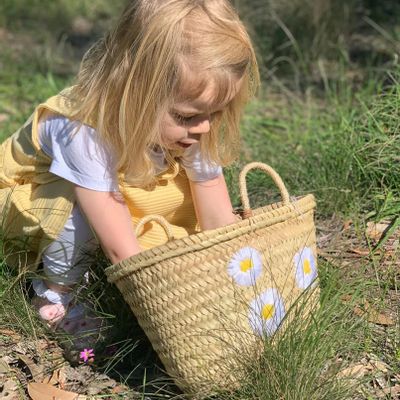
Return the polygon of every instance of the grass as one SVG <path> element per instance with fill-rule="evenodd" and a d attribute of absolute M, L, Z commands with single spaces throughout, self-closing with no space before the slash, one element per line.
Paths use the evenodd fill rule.
<path fill-rule="evenodd" d="M 352 398 L 356 389 L 355 385 L 337 378 L 338 373 L 354 361 L 361 352 L 361 348 L 354 339 L 365 328 L 362 320 L 354 318 L 351 307 L 359 300 L 360 292 L 360 284 L 342 285 L 333 278 L 331 268 L 327 265 L 320 264 L 321 293 L 320 308 L 313 310 L 312 316 L 305 316 L 303 311 L 308 299 L 300 299 L 298 304 L 289 312 L 288 317 L 290 322 L 284 331 L 277 334 L 272 340 L 265 343 L 265 350 L 259 364 L 253 366 L 248 379 L 235 395 L 228 395 L 227 399 L 288 399 L 293 400 L 310 399 L 339 399 Z M 352 302 L 345 303 L 342 299 L 352 291 Z"/>
<path fill-rule="evenodd" d="M 396 68 L 385 69 L 385 75 L 372 76 L 356 86 L 346 77 L 347 65 L 342 65 L 335 81 L 327 74 L 320 89 L 301 92 L 289 91 L 282 83 L 280 92 L 265 88 L 259 100 L 249 105 L 243 120 L 243 150 L 240 162 L 225 171 L 231 195 L 236 206 L 240 205 L 237 178 L 241 166 L 252 160 L 267 162 L 279 172 L 292 195 L 314 193 L 318 202 L 318 220 L 329 218 L 334 214 L 353 219 L 361 236 L 365 219 L 395 218 L 400 212 L 400 141 L 398 120 L 400 85 Z M 383 302 L 392 290 L 398 290 L 397 277 L 368 276 L 368 281 L 361 271 L 357 279 L 342 279 L 336 266 L 321 258 L 319 262 L 321 286 L 321 307 L 312 318 L 296 324 L 274 338 L 273 346 L 268 340 L 261 362 L 251 366 L 242 387 L 233 393 L 221 393 L 219 398 L 228 400 L 271 399 L 299 400 L 306 399 L 342 400 L 355 397 L 354 391 L 360 387 L 360 382 L 351 379 L 337 380 L 337 373 L 358 360 L 365 352 L 376 354 L 400 373 L 400 340 L 395 330 L 379 332 L 353 313 L 354 306 L 372 292 Z M 74 18 L 79 14 L 93 22 L 97 17 L 103 20 L 114 15 L 108 2 L 31 1 L 29 13 L 24 2 L 7 0 L 0 5 L 0 24 L 14 35 L 10 46 L 0 42 L 0 135 L 1 141 L 13 132 L 31 113 L 35 104 L 56 93 L 71 82 L 78 60 L 67 39 L 59 39 L 71 32 Z M 142 392 L 156 392 L 150 383 L 160 375 L 155 365 L 161 365 L 134 319 L 125 317 L 131 313 L 117 290 L 106 282 L 102 269 L 105 260 L 100 260 L 94 274 L 97 278 L 87 294 L 113 326 L 108 341 L 97 354 L 105 353 L 113 345 L 117 345 L 116 353 L 99 359 L 97 368 L 134 387 L 142 387 Z M 41 337 L 49 333 L 38 324 L 24 296 L 30 276 L 20 277 L 6 265 L 3 254 L 0 265 L 0 326 L 18 331 L 28 338 Z M 248 177 L 248 190 L 254 207 L 280 199 L 276 189 L 265 174 L 254 172 Z M 298 47 L 297 57 L 309 62 L 323 43 L 321 37 L 308 58 L 301 53 L 305 51 L 300 41 L 290 43 Z M 37 26 L 44 23 L 54 24 L 54 38 Z M 29 37 L 29 29 L 35 29 L 35 40 Z M 297 64 L 298 71 L 307 71 L 307 67 Z M 376 266 L 368 264 L 363 267 L 373 271 Z M 42 11 L 45 6 L 47 11 L 44 21 Z M 168 385 L 163 392 L 175 390 Z"/>
<path fill-rule="evenodd" d="M 344 61 L 352 67 L 350 72 L 363 77 L 366 66 L 380 66 L 385 63 L 396 63 L 392 56 L 399 51 L 397 18 L 400 8 L 397 0 L 387 0 L 384 6 L 377 6 L 374 2 L 367 0 L 323 0 L 294 0 L 288 1 L 268 0 L 234 1 L 242 17 L 252 33 L 258 50 L 261 69 L 264 77 L 277 76 L 293 89 L 306 90 L 312 85 L 323 85 L 327 78 L 335 80 L 338 76 L 337 71 L 338 64 Z"/>
<path fill-rule="evenodd" d="M 380 218 L 398 215 L 400 194 L 399 162 L 400 140 L 398 133 L 399 84 L 393 78 L 393 84 L 385 88 L 378 82 L 369 82 L 369 87 L 354 93 L 344 92 L 329 93 L 324 99 L 315 98 L 307 101 L 295 97 L 283 99 L 278 104 L 268 99 L 252 104 L 245 115 L 243 126 L 245 151 L 240 164 L 253 160 L 257 160 L 268 163 L 278 171 L 292 194 L 298 195 L 313 192 L 318 200 L 318 208 L 320 215 L 327 216 L 335 212 L 344 214 L 361 213 Z M 255 203 L 264 196 L 262 188 L 269 187 L 267 194 L 277 193 L 262 174 L 258 174 L 249 179 L 249 190 L 256 198 Z M 237 165 L 230 173 L 231 182 L 236 179 L 238 168 Z M 238 203 L 237 192 L 233 192 L 233 196 Z"/>
<path fill-rule="evenodd" d="M 66 86 L 71 78 L 71 76 L 57 76 L 51 70 L 49 64 L 43 61 L 38 53 L 28 53 L 22 57 L 15 54 L 12 49 L 7 49 L 4 44 L 0 44 L 1 53 L 0 86 L 0 114 L 3 116 L 0 128 L 0 137 L 2 141 L 18 128 L 29 116 L 34 110 L 34 104 L 38 104 L 45 99 L 53 95 Z"/>
<path fill-rule="evenodd" d="M 50 32 L 54 38 L 59 39 L 63 35 L 70 34 L 77 17 L 84 18 L 92 23 L 99 24 L 103 30 L 117 14 L 125 4 L 125 0 L 116 0 L 112 4 L 106 0 L 98 0 L 94 1 L 86 0 L 59 0 L 55 1 L 51 0 L 4 0 L 0 5 L 0 26 L 17 31 L 35 31 L 35 35 L 40 39 L 47 38 Z M 46 10 L 45 14 L 42 10 Z"/>

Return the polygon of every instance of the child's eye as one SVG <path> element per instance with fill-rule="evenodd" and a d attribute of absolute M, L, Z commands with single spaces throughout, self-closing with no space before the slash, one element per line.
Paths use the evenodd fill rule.
<path fill-rule="evenodd" d="M 192 121 L 195 117 L 196 116 L 187 116 L 181 115 L 177 113 L 173 113 L 172 115 L 174 119 L 180 123 L 188 123 Z"/>
<path fill-rule="evenodd" d="M 177 122 L 184 125 L 189 123 L 193 121 L 199 115 L 189 115 L 191 116 L 186 115 L 182 115 L 178 113 L 171 113 L 172 116 L 175 120 Z M 210 120 L 212 121 L 214 117 L 218 116 L 223 112 L 221 111 L 217 111 L 209 115 Z"/>

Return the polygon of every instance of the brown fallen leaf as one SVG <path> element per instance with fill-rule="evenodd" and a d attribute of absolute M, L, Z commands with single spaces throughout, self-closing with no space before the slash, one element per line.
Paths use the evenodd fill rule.
<path fill-rule="evenodd" d="M 354 313 L 359 316 L 364 316 L 366 313 L 368 322 L 374 323 L 380 325 L 387 326 L 391 326 L 395 325 L 395 322 L 387 315 L 378 311 L 374 308 L 366 301 L 364 301 L 363 307 L 358 306 L 354 307 Z"/>
<path fill-rule="evenodd" d="M 1 399 L 4 400 L 17 400 L 21 399 L 21 394 L 19 389 L 19 385 L 17 383 L 14 379 L 7 379 L 2 386 Z"/>
<path fill-rule="evenodd" d="M 114 394 L 120 394 L 126 391 L 126 390 L 127 389 L 122 386 L 118 385 L 113 388 L 112 388 L 111 392 Z"/>
<path fill-rule="evenodd" d="M 386 379 L 385 379 L 381 376 L 374 376 L 373 383 L 374 387 L 376 387 L 379 389 L 377 390 L 382 390 L 387 387 L 387 383 Z"/>
<path fill-rule="evenodd" d="M 372 222 L 368 222 L 367 225 L 365 233 L 368 238 L 374 241 L 379 241 L 383 234 L 388 228 L 390 224 L 390 221 L 382 221 L 378 223 Z"/>
<path fill-rule="evenodd" d="M 51 385 L 55 385 L 59 383 L 59 369 L 55 370 L 54 370 L 51 375 L 47 375 L 46 378 L 45 376 L 41 383 L 49 384 Z"/>
<path fill-rule="evenodd" d="M 12 330 L 4 328 L 5 329 L 0 329 L 0 335 L 2 335 L 10 337 L 14 340 L 20 340 L 22 336 Z"/>
<path fill-rule="evenodd" d="M 342 301 L 347 302 L 351 301 L 353 298 L 354 297 L 348 294 L 344 294 L 346 295 L 341 295 L 341 297 L 340 297 Z"/>
<path fill-rule="evenodd" d="M 68 379 L 68 375 L 65 366 L 63 366 L 58 370 L 57 379 L 59 383 L 61 388 L 63 389 L 64 388 L 67 381 Z"/>
<path fill-rule="evenodd" d="M 0 359 L 0 374 L 4 374 L 9 372 L 10 371 L 10 367 L 8 363 L 3 359 Z"/>
<path fill-rule="evenodd" d="M 19 363 L 22 364 L 24 371 L 28 378 L 28 379 L 32 379 L 36 382 L 41 382 L 43 375 L 43 367 L 38 365 L 34 363 L 32 359 L 25 355 L 19 355 L 18 358 Z"/>
<path fill-rule="evenodd" d="M 400 398 L 400 386 L 399 384 L 395 384 L 397 385 L 391 387 L 387 387 L 378 391 L 378 393 L 376 393 L 378 399 L 379 398 L 387 398 L 387 397 L 389 394 L 391 399 L 396 399 Z"/>
<path fill-rule="evenodd" d="M 383 362 L 384 361 L 376 360 L 370 360 L 370 363 L 374 369 L 383 373 L 387 373 L 389 370 L 389 365 Z"/>
<path fill-rule="evenodd" d="M 42 352 L 45 350 L 46 350 L 51 346 L 52 342 L 46 339 L 39 339 L 36 344 L 37 349 Z"/>
<path fill-rule="evenodd" d="M 354 222 L 350 219 L 346 220 L 343 223 L 342 231 L 343 230 L 348 230 L 353 223 Z"/>
<path fill-rule="evenodd" d="M 361 363 L 354 365 L 352 365 L 338 372 L 337 376 L 340 378 L 344 377 L 356 379 L 361 377 L 365 375 L 370 372 L 370 369 L 366 366 Z"/>
<path fill-rule="evenodd" d="M 53 384 L 53 382 L 51 383 L 50 382 L 52 378 L 52 375 L 47 375 L 45 376 L 44 376 L 41 382 L 41 383 L 48 384 L 50 384 L 48 383 Z"/>
<path fill-rule="evenodd" d="M 28 383 L 28 393 L 32 400 L 86 400 L 87 398 L 86 396 L 76 393 L 62 390 L 55 387 L 51 385 L 43 383 Z"/>

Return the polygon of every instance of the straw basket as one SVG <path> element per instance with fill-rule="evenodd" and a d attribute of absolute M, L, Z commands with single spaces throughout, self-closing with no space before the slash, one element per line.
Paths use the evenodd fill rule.
<path fill-rule="evenodd" d="M 240 173 L 240 189 L 244 209 L 241 221 L 229 226 L 203 232 L 176 240 L 172 238 L 166 221 L 157 216 L 147 216 L 139 225 L 149 222 L 162 224 L 170 238 L 166 244 L 145 251 L 110 267 L 106 271 L 109 281 L 115 283 L 131 308 L 171 377 L 186 393 L 209 393 L 215 389 L 231 389 L 239 385 L 244 375 L 247 362 L 259 356 L 263 348 L 263 339 L 276 333 L 289 309 L 304 290 L 316 284 L 316 242 L 314 220 L 315 201 L 312 195 L 291 199 L 279 175 L 270 166 L 260 163 L 250 163 Z M 251 210 L 249 204 L 245 180 L 248 171 L 254 168 L 261 169 L 272 177 L 282 196 L 282 202 Z"/>

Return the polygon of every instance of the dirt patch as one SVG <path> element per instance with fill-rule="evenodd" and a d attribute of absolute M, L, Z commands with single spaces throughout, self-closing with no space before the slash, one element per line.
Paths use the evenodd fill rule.
<path fill-rule="evenodd" d="M 12 330 L 6 329 L 0 329 L 0 398 L 10 400 L 32 399 L 28 394 L 28 385 L 32 383 L 54 386 L 62 390 L 90 396 L 101 394 L 117 395 L 127 399 L 137 399 L 139 395 L 131 389 L 104 374 L 99 373 L 92 369 L 90 365 L 84 364 L 73 367 L 65 360 L 61 347 L 54 341 L 43 338 L 36 340 L 28 340 Z"/>
<path fill-rule="evenodd" d="M 359 379 L 363 382 L 360 386 L 360 396 L 356 399 L 389 399 L 400 398 L 400 340 L 398 332 L 400 332 L 400 243 L 400 229 L 397 218 L 392 221 L 383 221 L 379 224 L 369 223 L 364 226 L 357 226 L 350 220 L 345 221 L 334 217 L 328 221 L 323 221 L 318 224 L 318 249 L 320 260 L 329 263 L 337 272 L 342 282 L 353 280 L 361 280 L 366 283 L 368 289 L 358 304 L 354 308 L 354 314 L 366 319 L 370 330 L 370 343 L 365 343 L 365 348 L 369 350 L 360 361 L 347 370 L 348 376 Z"/>

